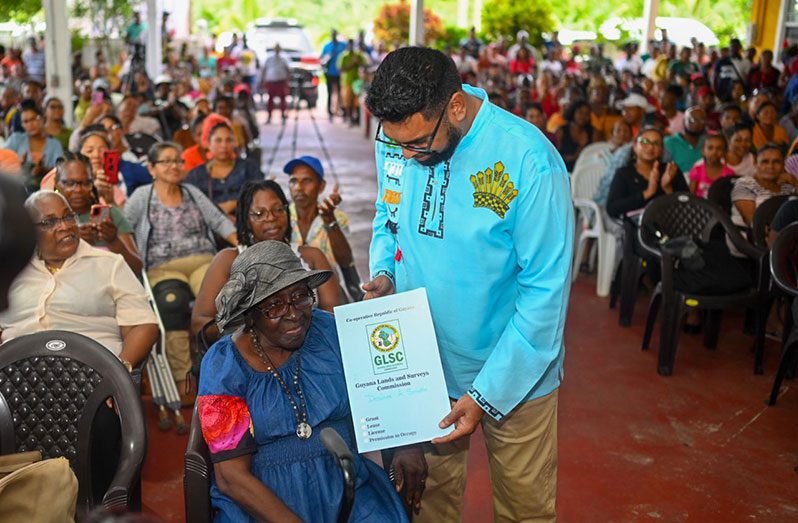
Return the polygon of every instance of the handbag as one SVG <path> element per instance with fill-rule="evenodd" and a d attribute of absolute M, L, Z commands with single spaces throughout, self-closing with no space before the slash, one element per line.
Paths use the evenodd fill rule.
<path fill-rule="evenodd" d="M 33 451 L 0 456 L 0 521 L 7 522 L 66 523 L 74 523 L 78 489 L 78 481 L 70 467 L 68 460 L 64 458 L 58 458 L 43 460 L 40 451 Z"/>
<path fill-rule="evenodd" d="M 673 278 L 673 285 L 676 290 L 687 294 L 710 295 L 725 295 L 740 292 L 751 287 L 753 282 L 750 272 L 736 257 L 730 254 L 724 240 L 711 240 L 707 242 L 686 236 L 680 236 L 663 242 L 659 247 L 675 259 Z"/>

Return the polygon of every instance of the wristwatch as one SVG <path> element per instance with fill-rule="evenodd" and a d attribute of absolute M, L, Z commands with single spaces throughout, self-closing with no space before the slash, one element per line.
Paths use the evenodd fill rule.
<path fill-rule="evenodd" d="M 339 223 L 336 221 L 334 221 L 328 224 L 324 224 L 324 228 L 328 231 L 330 231 L 335 228 L 339 227 Z"/>
<path fill-rule="evenodd" d="M 128 361 L 124 360 L 121 360 L 121 362 L 124 366 L 128 372 L 128 373 L 132 373 L 133 369 L 133 368 L 132 364 Z"/>

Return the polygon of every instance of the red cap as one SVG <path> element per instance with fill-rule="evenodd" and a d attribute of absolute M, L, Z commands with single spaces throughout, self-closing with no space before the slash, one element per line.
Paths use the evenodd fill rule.
<path fill-rule="evenodd" d="M 241 92 L 245 92 L 249 95 L 253 94 L 249 85 L 244 83 L 240 83 L 235 86 L 233 91 L 234 95 L 238 96 Z"/>
<path fill-rule="evenodd" d="M 708 95 L 714 95 L 714 93 L 710 87 L 706 86 L 703 86 L 705 87 L 701 87 L 697 92 L 697 96 L 700 98 Z"/>

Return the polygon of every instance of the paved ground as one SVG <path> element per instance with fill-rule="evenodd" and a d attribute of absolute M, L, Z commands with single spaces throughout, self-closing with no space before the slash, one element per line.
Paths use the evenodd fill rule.
<path fill-rule="evenodd" d="M 340 192 L 343 200 L 340 206 L 350 217 L 352 246 L 361 278 L 365 281 L 368 275 L 368 247 L 371 236 L 371 221 L 373 217 L 376 191 L 376 171 L 373 153 L 373 140 L 366 138 L 362 129 L 349 127 L 338 118 L 331 124 L 324 111 L 314 112 L 316 124 L 332 160 L 332 168 L 324 154 L 309 110 L 303 108 L 296 119 L 296 113 L 291 113 L 282 131 L 283 136 L 280 140 L 281 124 L 265 124 L 265 113 L 259 114 L 259 121 L 263 122 L 261 138 L 262 150 L 262 169 L 267 176 L 276 176 L 288 196 L 287 175 L 282 173 L 282 166 L 295 156 L 312 155 L 322 160 L 327 182 L 327 192 L 331 191 L 337 178 L 340 184 Z M 274 152 L 279 139 L 279 145 Z"/>
<path fill-rule="evenodd" d="M 764 376 L 752 375 L 751 340 L 742 334 L 740 316 L 725 317 L 717 351 L 703 350 L 700 337 L 682 335 L 673 377 L 662 378 L 655 373 L 658 336 L 654 338 L 651 351 L 643 352 L 639 348 L 647 299 L 640 296 L 631 328 L 618 327 L 617 312 L 608 309 L 606 300 L 595 297 L 595 278 L 580 276 L 573 288 L 566 333 L 565 381 L 560 395 L 558 521 L 581 523 L 760 521 L 770 523 L 798 521 L 798 419 L 798 388 L 795 381 L 786 381 L 777 407 L 764 406 L 778 359 L 779 345 L 768 341 Z M 343 208 L 349 213 L 353 226 L 353 244 L 361 274 L 364 278 L 375 189 L 375 173 L 371 141 L 339 122 L 331 125 L 324 119 L 319 122 L 342 184 Z M 150 411 L 150 443 L 143 478 L 144 509 L 170 522 L 183 521 L 182 466 L 186 438 L 158 432 Z M 479 434 L 472 441 L 464 521 L 476 523 L 492 521 L 487 461 Z M 299 153 L 319 154 L 315 132 L 306 114 L 299 125 Z M 289 158 L 292 132 L 291 125 L 274 165 L 273 173 Z M 278 128 L 264 125 L 264 167 Z"/>

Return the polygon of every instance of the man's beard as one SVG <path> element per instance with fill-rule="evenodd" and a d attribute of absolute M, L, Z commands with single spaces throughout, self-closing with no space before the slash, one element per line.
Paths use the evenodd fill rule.
<path fill-rule="evenodd" d="M 453 155 L 462 138 L 462 132 L 454 126 L 449 123 L 448 116 L 445 122 L 448 132 L 448 139 L 446 145 L 443 150 L 430 153 L 424 160 L 414 159 L 420 164 L 427 167 L 432 167 L 437 165 L 450 159 Z"/>

